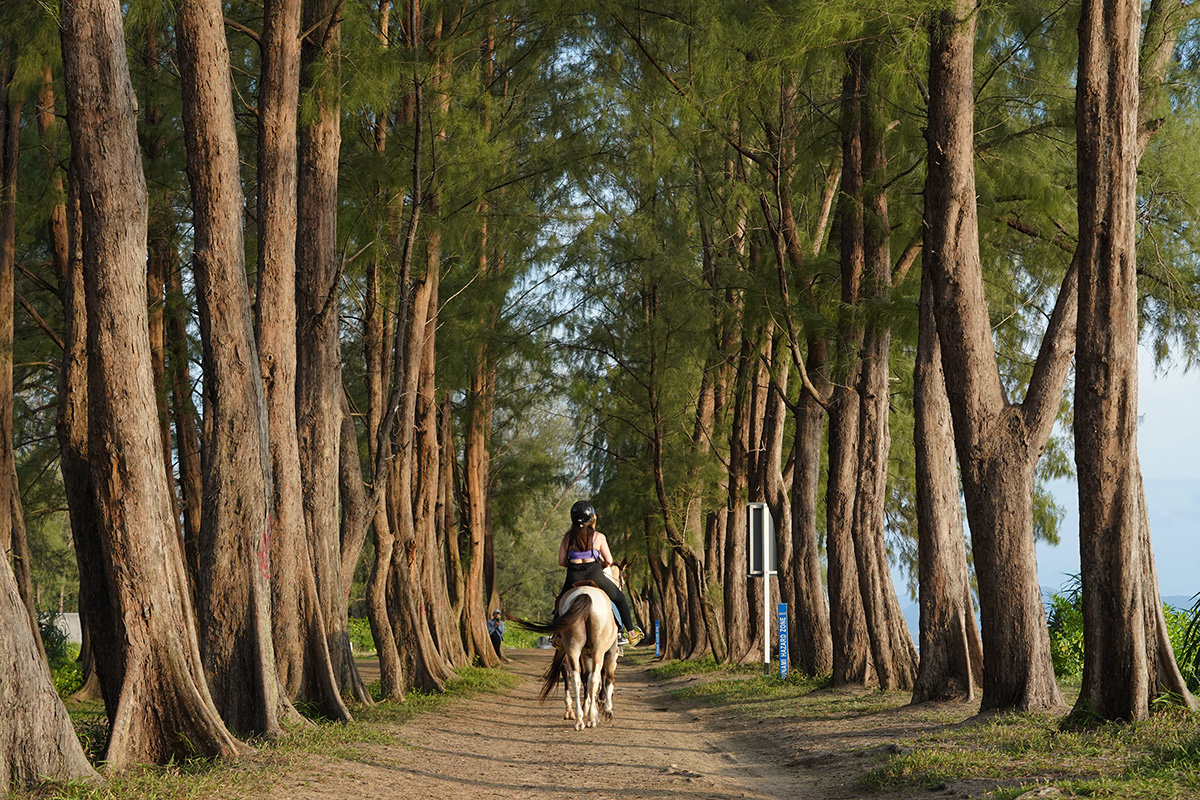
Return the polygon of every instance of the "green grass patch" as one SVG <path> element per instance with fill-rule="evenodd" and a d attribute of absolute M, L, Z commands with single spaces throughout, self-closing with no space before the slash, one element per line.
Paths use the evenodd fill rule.
<path fill-rule="evenodd" d="M 718 663 L 710 654 L 701 658 L 693 660 L 678 660 L 667 662 L 650 670 L 650 674 L 657 679 L 663 680 L 694 675 L 759 675 L 763 671 L 760 665 L 726 664 Z"/>
<path fill-rule="evenodd" d="M 1061 716 L 1045 714 L 1006 714 L 967 723 L 900 743 L 903 752 L 868 774 L 863 783 L 876 790 L 906 787 L 928 788 L 961 780 L 985 780 L 1005 784 L 993 797 L 1015 797 L 1029 788 L 1049 783 L 1079 797 L 1179 800 L 1200 796 L 1200 716 L 1173 709 L 1157 714 L 1148 721 L 1125 725 L 1103 725 L 1084 730 L 1066 729 Z"/>

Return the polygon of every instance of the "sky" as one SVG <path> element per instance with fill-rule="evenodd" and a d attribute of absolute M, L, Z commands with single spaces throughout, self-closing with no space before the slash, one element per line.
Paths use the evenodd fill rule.
<path fill-rule="evenodd" d="M 1144 350 L 1139 353 L 1139 418 L 1138 443 L 1151 527 L 1151 535 L 1161 593 L 1164 597 L 1191 597 L 1200 591 L 1200 452 L 1200 374 L 1176 370 L 1155 377 L 1149 354 Z M 1051 486 L 1057 502 L 1067 511 L 1061 527 L 1061 543 L 1056 546 L 1039 544 L 1037 554 L 1040 584 L 1056 590 L 1066 582 L 1068 576 L 1079 572 L 1078 507 L 1076 483 L 1072 481 L 1055 481 Z"/>

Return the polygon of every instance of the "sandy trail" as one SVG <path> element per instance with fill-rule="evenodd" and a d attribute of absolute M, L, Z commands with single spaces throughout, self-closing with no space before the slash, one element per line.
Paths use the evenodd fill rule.
<path fill-rule="evenodd" d="M 550 660 L 550 651 L 510 650 L 511 668 L 522 680 L 509 693 L 472 698 L 443 711 L 420 715 L 400 728 L 401 745 L 365 744 L 347 759 L 322 758 L 274 785 L 270 798 L 388 798 L 419 800 L 474 800 L 478 798 L 593 798 L 597 800 L 670 797 L 697 800 L 812 798 L 847 796 L 808 770 L 779 763 L 780 748 L 727 732 L 706 724 L 702 716 L 668 695 L 665 686 L 652 680 L 644 668 L 622 661 L 618 666 L 614 721 L 578 733 L 563 717 L 561 694 L 542 704 L 537 699 L 541 676 Z"/>

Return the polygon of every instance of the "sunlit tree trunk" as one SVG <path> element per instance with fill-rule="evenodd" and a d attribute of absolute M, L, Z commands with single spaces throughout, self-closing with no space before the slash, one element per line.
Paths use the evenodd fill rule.
<path fill-rule="evenodd" d="M 859 384 L 858 486 L 854 496 L 853 531 L 859 586 L 864 607 L 874 669 L 881 689 L 911 689 L 916 675 L 917 655 L 893 585 L 884 536 L 889 450 L 890 381 L 889 360 L 891 341 L 890 324 L 878 317 L 868 318 L 864 329 Z M 891 285 L 890 233 L 886 189 L 887 181 L 884 121 L 879 118 L 879 101 L 875 96 L 874 54 L 868 48 L 862 59 L 864 101 L 862 105 L 864 273 L 863 300 L 884 304 L 890 299 Z"/>
<path fill-rule="evenodd" d="M 62 4 L 61 31 L 74 176 L 82 199 L 80 236 L 87 312 L 88 356 L 88 450 L 96 493 L 96 512 L 100 519 L 98 561 L 90 567 L 104 572 L 111 617 L 95 649 L 111 726 L 105 759 L 112 770 L 121 770 L 133 764 L 201 754 L 230 757 L 248 749 L 229 734 L 217 713 L 204 678 L 187 580 L 172 520 L 153 393 L 145 289 L 147 206 L 120 8 L 116 0 L 68 0 Z"/>
<path fill-rule="evenodd" d="M 919 314 L 918 342 L 914 370 L 914 424 L 918 558 L 920 657 L 912 702 L 976 699 L 983 678 L 982 643 L 975 617 L 960 506 L 958 474 L 950 416 L 934 313 L 929 271 L 923 270 Z"/>
<path fill-rule="evenodd" d="M 0 672 L 0 696 L 6 699 L 0 707 L 0 797 L 7 795 L 11 789 L 31 788 L 45 781 L 90 781 L 98 777 L 85 756 L 71 719 L 56 692 L 43 656 L 28 625 L 28 611 L 17 591 L 14 577 L 6 559 L 0 559 L 0 655 L 5 666 Z"/>
<path fill-rule="evenodd" d="M 981 708 L 1046 709 L 1062 703 L 1052 667 L 1034 548 L 1032 500 L 1036 465 L 1052 430 L 1072 356 L 1076 311 L 1075 266 L 1068 270 L 1044 336 L 1024 403 L 1008 403 L 997 365 L 981 269 L 974 173 L 974 107 L 973 52 L 978 10 L 973 3 L 961 0 L 951 10 L 936 13 L 931 23 L 930 90 L 924 268 L 930 270 L 943 365 L 961 469 L 979 591 L 985 669 Z"/>
<path fill-rule="evenodd" d="M 1197 703 L 1181 680 L 1168 639 L 1160 646 L 1161 607 L 1148 532 L 1137 449 L 1138 305 L 1136 254 L 1138 219 L 1137 166 L 1142 152 L 1139 127 L 1139 40 L 1142 4 L 1131 0 L 1085 0 L 1079 30 L 1079 76 L 1076 93 L 1077 167 L 1079 183 L 1079 310 L 1074 429 L 1080 516 L 1081 577 L 1085 648 L 1082 686 L 1074 711 L 1084 719 L 1133 721 L 1148 718 L 1154 697 L 1167 690 L 1193 708 Z"/>

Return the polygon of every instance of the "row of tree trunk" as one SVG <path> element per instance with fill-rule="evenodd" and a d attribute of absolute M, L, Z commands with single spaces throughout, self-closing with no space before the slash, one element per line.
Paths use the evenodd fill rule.
<path fill-rule="evenodd" d="M 194 410 L 178 196 L 146 190 L 162 141 L 138 134 L 139 113 L 150 132 L 160 117 L 157 57 L 164 33 L 151 22 L 142 32 L 146 63 L 129 64 L 121 4 L 113 0 L 64 1 L 61 34 L 71 152 L 68 176 L 52 170 L 59 195 L 50 233 L 66 311 L 58 425 L 64 478 L 81 579 L 80 601 L 92 674 L 112 726 L 104 757 L 110 769 L 197 755 L 245 754 L 247 735 L 272 737 L 303 721 L 293 703 L 304 701 L 330 720 L 350 720 L 347 699 L 371 703 L 350 651 L 347 600 L 366 536 L 374 530 L 376 559 L 368 587 L 368 613 L 381 657 L 383 698 L 401 701 L 409 688 L 438 691 L 457 665 L 498 663 L 484 626 L 490 420 L 487 358 L 481 367 L 461 478 L 446 405 L 437 391 L 436 346 L 442 254 L 438 229 L 420 224 L 440 214 L 436 176 L 427 173 L 429 119 L 446 114 L 450 59 L 437 54 L 444 19 L 409 2 L 400 37 L 416 64 L 400 121 L 410 131 L 411 184 L 390 198 L 393 256 L 376 259 L 366 300 L 366 461 L 342 377 L 338 171 L 341 146 L 338 67 L 342 3 L 275 0 L 264 7 L 257 114 L 257 282 L 248 286 L 245 206 L 225 18 L 219 0 L 182 3 L 172 29 L 181 79 L 191 230 L 191 270 L 201 345 L 200 416 Z M 94 777 L 49 680 L 28 589 L 28 565 L 12 452 L 12 314 L 16 203 L 4 202 L 5 247 L 0 257 L 0 386 L 0 484 L 6 562 L 0 575 L 5 621 L 0 647 L 21 668 L 4 674 L 4 697 L 25 699 L 4 715 L 0 790 L 41 777 Z M 3 101 L 5 191 L 15 198 L 20 103 Z M 53 80 L 48 70 L 38 109 L 44 138 L 56 124 Z M 375 140 L 387 148 L 387 112 L 380 111 Z M 462 513 L 469 545 L 460 556 L 457 511 Z M 390 4 L 383 3 L 379 21 L 386 41 Z M 301 90 L 315 111 L 300 119 Z"/>
<path fill-rule="evenodd" d="M 979 698 L 983 709 L 1049 709 L 1063 704 L 1052 666 L 1034 550 L 1034 474 L 1054 425 L 1073 358 L 1078 366 L 1075 419 L 1088 651 L 1082 707 L 1106 719 L 1141 719 L 1155 695 L 1167 691 L 1194 705 L 1171 655 L 1155 579 L 1136 457 L 1136 165 L 1154 127 L 1138 98 L 1158 86 L 1183 19 L 1178 2 L 1153 3 L 1142 27 L 1137 3 L 1085 2 L 1077 108 L 1080 230 L 1023 402 L 1011 402 L 1001 381 L 984 287 L 974 185 L 974 46 L 979 8 L 969 1 L 934 15 L 930 30 L 928 153 L 923 232 L 892 261 L 888 212 L 887 122 L 876 85 L 874 36 L 848 50 L 842 91 L 840 164 L 829 168 L 818 209 L 802 229 L 792 209 L 796 86 L 783 70 L 776 118 L 763 135 L 773 151 L 763 156 L 729 133 L 727 180 L 737 181 L 758 167 L 776 193 L 762 196 L 757 220 L 746 210 L 715 237 L 701 220 L 705 277 L 716 304 L 734 308 L 719 320 L 696 402 L 692 453 L 703 456 L 722 430 L 728 431 L 724 507 L 704 512 L 701 487 L 681 501 L 664 480 L 665 427 L 654 397 L 661 378 L 649 362 L 650 454 L 661 521 L 646 524 L 651 594 L 641 604 L 663 623 L 668 658 L 711 652 L 722 660 L 747 661 L 761 651 L 762 590 L 745 580 L 745 503 L 767 501 L 776 523 L 780 570 L 774 591 L 789 607 L 789 659 L 809 674 L 831 673 L 833 685 L 866 684 L 913 691 L 914 701 Z M 890 328 L 880 313 L 918 254 L 923 256 L 914 383 L 920 644 L 919 662 L 891 581 L 884 533 L 889 443 Z M 807 305 L 833 208 L 841 282 L 840 313 L 823 329 L 794 320 L 788 310 Z M 726 286 L 737 285 L 722 269 L 765 275 L 773 254 L 781 312 L 765 319 Z M 822 591 L 816 522 L 824 436 L 827 592 Z M 970 528 L 981 627 L 977 625 L 960 504 L 960 482 Z M 783 422 L 790 409 L 794 433 L 791 453 L 783 450 Z M 1143 28 L 1152 58 L 1138 70 L 1138 47 Z M 646 332 L 658 308 L 652 288 L 646 301 Z M 709 606 L 715 588 L 723 592 L 724 608 Z M 1075 354 L 1076 314 L 1080 316 L 1080 352 Z"/>

